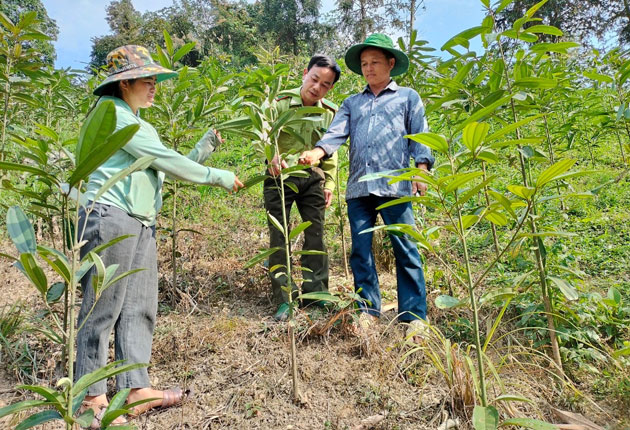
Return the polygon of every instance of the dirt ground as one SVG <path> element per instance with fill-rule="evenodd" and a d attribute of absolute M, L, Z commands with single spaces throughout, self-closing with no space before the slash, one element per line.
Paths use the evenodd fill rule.
<path fill-rule="evenodd" d="M 180 248 L 182 266 L 175 308 L 170 306 L 169 244 L 161 244 L 160 271 L 161 303 L 154 340 L 150 376 L 155 387 L 166 388 L 178 385 L 194 393 L 179 407 L 143 416 L 132 422 L 140 429 L 291 429 L 406 430 L 437 429 L 449 418 L 458 418 L 462 430 L 470 427 L 465 411 L 453 404 L 453 399 L 466 381 L 465 375 L 455 380 L 455 388 L 450 388 L 427 354 L 404 341 L 404 329 L 395 322 L 395 310 L 384 313 L 367 341 L 349 334 L 351 316 L 324 312 L 317 308 L 300 311 L 296 320 L 298 373 L 302 400 L 293 401 L 287 324 L 274 322 L 270 316 L 274 309 L 269 300 L 267 281 L 263 267 L 245 270 L 240 259 L 208 254 L 203 240 L 192 239 Z M 505 366 L 501 376 L 507 390 L 529 397 L 533 402 L 500 409 L 503 413 L 553 420 L 549 402 L 558 398 L 559 387 L 544 370 L 519 370 L 518 366 Z M 19 272 L 3 260 L 0 266 L 1 289 L 0 310 L 18 301 L 34 311 L 41 307 L 35 289 L 27 284 Z M 30 336 L 31 347 L 37 354 L 39 383 L 55 385 L 55 362 L 61 356 L 58 348 L 39 336 Z M 0 406 L 24 399 L 24 393 L 14 388 L 19 382 L 14 370 L 3 353 L 0 369 Z M 609 429 L 621 429 L 623 413 L 610 405 L 588 406 L 590 402 L 582 402 L 589 418 Z M 388 298 L 395 296 L 395 277 L 385 273 L 380 280 Z M 331 279 L 331 289 L 350 288 L 352 282 L 337 273 Z M 0 420 L 0 428 L 11 428 L 27 415 Z M 38 428 L 47 429 L 65 428 L 58 424 L 49 424 Z M 0 252 L 15 253 L 6 242 Z M 444 317 L 435 311 L 431 319 L 437 322 Z M 459 410 L 459 416 L 453 417 L 453 410 Z M 494 387 L 491 396 L 499 395 Z"/>

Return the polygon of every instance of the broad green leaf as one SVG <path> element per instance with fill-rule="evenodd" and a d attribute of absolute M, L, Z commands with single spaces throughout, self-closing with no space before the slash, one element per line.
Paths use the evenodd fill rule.
<path fill-rule="evenodd" d="M 458 299 L 454 297 L 447 295 L 439 295 L 435 300 L 435 304 L 437 308 L 442 309 L 447 309 L 459 307 L 466 305 L 466 301 Z"/>
<path fill-rule="evenodd" d="M 329 292 L 320 291 L 322 292 L 313 292 L 301 294 L 298 298 L 299 299 L 311 300 L 316 301 L 323 301 L 336 303 L 341 300 L 339 296 L 332 294 Z"/>
<path fill-rule="evenodd" d="M 82 427 L 86 427 L 86 428 L 90 427 L 95 415 L 94 410 L 90 408 L 90 409 L 85 410 L 82 414 L 75 418 L 75 421 Z"/>
<path fill-rule="evenodd" d="M 499 89 L 502 81 L 505 65 L 504 61 L 500 58 L 495 61 L 493 65 L 491 74 L 488 80 L 488 85 L 491 91 L 495 91 Z"/>
<path fill-rule="evenodd" d="M 469 47 L 468 40 L 469 40 L 488 30 L 482 26 L 477 26 L 465 30 L 461 32 L 454 36 L 445 43 L 441 48 L 442 51 L 448 50 L 448 49 L 458 45 L 461 45 L 467 48 Z"/>
<path fill-rule="evenodd" d="M 109 364 L 81 377 L 73 386 L 71 391 L 73 395 L 76 395 L 97 382 L 128 371 L 149 366 L 146 363 L 122 364 L 122 361 L 116 361 Z"/>
<path fill-rule="evenodd" d="M 283 128 L 296 114 L 294 110 L 289 110 L 282 113 L 278 119 L 274 122 L 272 127 L 270 131 L 269 130 L 269 135 L 272 136 Z"/>
<path fill-rule="evenodd" d="M 267 249 L 261 252 L 257 255 L 251 259 L 245 264 L 244 268 L 249 268 L 266 259 L 271 255 L 278 251 L 279 251 L 285 248 L 282 247 L 272 247 L 274 248 Z"/>
<path fill-rule="evenodd" d="M 160 65 L 166 68 L 171 69 L 173 68 L 171 63 L 168 57 L 164 52 L 164 51 L 160 45 L 156 45 L 156 52 L 158 61 Z"/>
<path fill-rule="evenodd" d="M 247 188 L 251 187 L 271 177 L 268 175 L 258 175 L 248 180 L 244 183 L 244 187 Z"/>
<path fill-rule="evenodd" d="M 57 410 L 46 410 L 34 414 L 30 416 L 18 424 L 15 428 L 15 430 L 24 430 L 29 429 L 47 422 L 54 420 L 60 420 L 63 418 Z"/>
<path fill-rule="evenodd" d="M 0 162 L 0 170 L 13 171 L 18 171 L 30 173 L 38 176 L 44 178 L 48 179 L 54 182 L 54 183 L 58 183 L 57 179 L 44 170 L 28 165 L 16 163 L 8 162 Z"/>
<path fill-rule="evenodd" d="M 476 149 L 481 145 L 488 133 L 490 126 L 486 123 L 472 122 L 465 127 L 462 134 L 463 143 L 471 152 L 475 153 Z"/>
<path fill-rule="evenodd" d="M 476 405 L 473 410 L 473 415 L 472 419 L 474 430 L 497 430 L 499 423 L 499 415 L 497 410 L 492 406 L 484 407 Z"/>
<path fill-rule="evenodd" d="M 472 188 L 460 197 L 458 199 L 453 207 L 454 210 L 457 206 L 461 207 L 469 200 L 480 192 L 480 190 L 486 186 L 495 179 L 495 176 L 490 176 L 485 180 Z"/>
<path fill-rule="evenodd" d="M 558 277 L 552 276 L 547 276 L 547 279 L 554 283 L 561 291 L 568 300 L 573 301 L 578 299 L 579 297 L 578 293 L 574 286 L 568 281 L 564 279 Z"/>
<path fill-rule="evenodd" d="M 30 221 L 26 216 L 22 209 L 18 206 L 13 206 L 8 209 L 6 223 L 9 236 L 17 249 L 21 254 L 26 253 L 35 253 L 37 249 L 35 234 L 34 229 Z"/>
<path fill-rule="evenodd" d="M 530 89 L 547 89 L 556 87 L 558 84 L 556 80 L 552 79 L 536 77 L 524 77 L 515 80 L 514 85 L 518 87 Z"/>
<path fill-rule="evenodd" d="M 556 27 L 548 25 L 533 25 L 535 26 L 528 27 L 524 29 L 525 32 L 534 33 L 539 33 L 557 36 L 562 36 L 563 32 L 561 30 Z"/>
<path fill-rule="evenodd" d="M 618 358 L 622 356 L 626 356 L 630 355 L 630 342 L 624 342 L 624 347 L 617 350 L 612 353 L 613 357 Z M 2 416 L 1 412 L 0 414 L 0 418 Z"/>
<path fill-rule="evenodd" d="M 423 144 L 431 149 L 439 152 L 443 154 L 448 154 L 448 143 L 444 136 L 433 133 L 424 132 L 426 133 L 420 133 L 413 135 L 407 135 L 404 137 L 415 141 Z"/>
<path fill-rule="evenodd" d="M 507 103 L 512 96 L 513 95 L 508 95 L 503 97 L 486 107 L 477 111 L 462 123 L 456 126 L 456 130 L 460 130 L 464 128 L 468 124 L 482 119 L 486 117 L 492 116 L 499 107 Z"/>
<path fill-rule="evenodd" d="M 279 231 L 284 234 L 284 228 L 277 218 L 275 218 L 268 210 L 267 215 L 269 220 L 272 225 Z"/>
<path fill-rule="evenodd" d="M 463 185 L 467 184 L 476 178 L 482 176 L 484 172 L 478 171 L 476 172 L 460 173 L 453 175 L 449 178 L 445 178 L 446 187 L 444 189 L 444 193 L 448 194 L 452 192 L 457 189 Z"/>
<path fill-rule="evenodd" d="M 42 269 L 38 265 L 34 258 L 33 254 L 27 252 L 20 255 L 20 262 L 24 271 L 24 272 L 33 285 L 34 285 L 43 297 L 45 297 L 48 289 L 47 280 L 46 276 Z"/>
<path fill-rule="evenodd" d="M 97 142 L 92 145 L 91 150 L 83 161 L 77 161 L 77 166 L 75 170 L 68 181 L 70 189 L 80 181 L 86 178 L 104 162 L 125 145 L 130 140 L 140 127 L 139 124 L 131 124 L 119 130 L 105 138 L 104 142 Z"/>
<path fill-rule="evenodd" d="M 292 240 L 296 238 L 299 234 L 311 225 L 312 225 L 312 221 L 307 221 L 301 223 L 292 230 L 289 235 L 289 239 Z"/>
<path fill-rule="evenodd" d="M 501 0 L 501 1 L 496 10 L 495 11 L 496 14 L 498 14 L 502 11 L 515 0 Z"/>
<path fill-rule="evenodd" d="M 313 250 L 299 250 L 293 252 L 293 255 L 327 255 L 327 252 L 323 251 Z"/>
<path fill-rule="evenodd" d="M 107 137 L 115 131 L 116 121 L 115 105 L 113 101 L 108 100 L 98 104 L 89 115 L 83 124 L 80 131 L 79 138 L 75 151 L 77 165 L 84 162 L 92 151 L 93 147 L 106 141 Z"/>
<path fill-rule="evenodd" d="M 542 116 L 542 115 L 538 114 L 526 118 L 515 123 L 513 123 L 493 133 L 486 138 L 486 143 L 491 141 L 499 138 L 507 134 L 528 123 Z"/>
<path fill-rule="evenodd" d="M 516 30 L 516 29 L 512 28 L 504 31 L 499 35 L 503 36 L 517 40 L 521 40 L 530 43 L 536 42 L 539 38 L 535 34 L 522 32 Z M 518 26 L 519 20 L 514 22 L 514 26 Z M 523 21 L 521 19 L 520 23 L 521 25 Z"/>
<path fill-rule="evenodd" d="M 582 46 L 578 43 L 572 42 L 558 42 L 556 43 L 539 43 L 530 47 L 530 51 L 538 53 L 544 52 L 548 52 L 567 53 L 568 49 L 579 47 Z"/>
<path fill-rule="evenodd" d="M 535 194 L 536 190 L 535 188 L 515 185 L 509 185 L 508 184 L 507 189 L 515 195 L 525 200 L 531 200 L 532 196 Z"/>
<path fill-rule="evenodd" d="M 35 385 L 19 385 L 18 388 L 23 390 L 27 390 L 40 395 L 52 406 L 61 408 L 64 397 L 62 393 L 58 392 L 54 389 L 43 386 Z"/>
<path fill-rule="evenodd" d="M 173 43 L 171 38 L 169 34 L 166 30 L 163 30 L 163 35 L 166 47 L 168 54 L 172 56 L 174 52 Z"/>
<path fill-rule="evenodd" d="M 560 429 L 555 425 L 547 422 L 529 418 L 511 418 L 502 422 L 501 425 L 502 427 L 507 426 L 523 427 L 528 428 L 534 430 L 556 430 Z"/>
<path fill-rule="evenodd" d="M 539 188 L 552 181 L 567 171 L 576 163 L 577 159 L 565 159 L 555 163 L 551 166 L 544 170 L 538 177 L 536 181 L 536 187 Z"/>
<path fill-rule="evenodd" d="M 607 293 L 607 298 L 613 302 L 617 306 L 621 305 L 622 299 L 621 293 L 620 293 L 618 289 L 614 287 L 610 287 Z"/>
<path fill-rule="evenodd" d="M 549 0 L 541 0 L 541 1 L 537 3 L 528 9 L 525 15 L 526 17 L 530 18 L 534 17 L 532 16 Z"/>
<path fill-rule="evenodd" d="M 507 225 L 507 217 L 501 213 L 500 213 L 495 210 L 491 210 L 493 211 L 488 211 L 483 217 L 492 223 L 499 226 L 503 226 Z"/>
<path fill-rule="evenodd" d="M 99 254 L 104 250 L 128 238 L 133 237 L 135 236 L 133 235 L 127 234 L 129 235 L 125 235 L 119 236 L 104 244 L 102 244 L 94 248 L 90 251 L 90 253 L 97 254 Z M 82 261 L 87 261 L 91 258 L 89 254 L 88 255 L 84 257 Z"/>
<path fill-rule="evenodd" d="M 62 282 L 56 282 L 49 288 L 46 296 L 46 300 L 49 304 L 57 302 L 61 297 L 65 291 L 66 283 Z"/>
<path fill-rule="evenodd" d="M 195 47 L 196 43 L 197 42 L 189 42 L 179 48 L 173 57 L 173 61 L 174 63 L 178 61 Z"/>
<path fill-rule="evenodd" d="M 472 226 L 479 220 L 479 216 L 475 215 L 464 215 L 461 220 L 461 224 L 460 228 L 464 230 L 468 229 Z"/>
<path fill-rule="evenodd" d="M 21 402 L 16 403 L 0 408 L 0 418 L 4 417 L 8 415 L 15 414 L 25 410 L 37 408 L 48 403 L 44 400 L 26 400 Z"/>

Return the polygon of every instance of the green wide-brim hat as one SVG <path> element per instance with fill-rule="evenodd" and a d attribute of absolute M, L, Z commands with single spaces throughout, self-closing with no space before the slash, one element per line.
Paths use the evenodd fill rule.
<path fill-rule="evenodd" d="M 177 76 L 177 72 L 171 70 L 155 64 L 148 50 L 142 46 L 134 45 L 125 45 L 110 52 L 107 56 L 107 78 L 94 89 L 93 94 L 101 97 L 104 88 L 113 83 L 118 81 L 155 76 L 158 83 Z"/>
<path fill-rule="evenodd" d="M 354 45 L 348 49 L 345 55 L 345 63 L 349 69 L 362 76 L 360 56 L 361 52 L 366 48 L 372 47 L 381 49 L 389 52 L 394 56 L 395 60 L 394 68 L 390 71 L 390 76 L 395 76 L 403 74 L 408 70 L 409 64 L 409 60 L 406 54 L 399 50 L 394 48 L 392 40 L 389 36 L 382 34 L 376 33 L 367 37 L 363 43 Z"/>

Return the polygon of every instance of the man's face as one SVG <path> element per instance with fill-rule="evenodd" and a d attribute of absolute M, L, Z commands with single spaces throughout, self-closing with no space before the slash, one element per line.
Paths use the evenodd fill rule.
<path fill-rule="evenodd" d="M 390 73 L 394 66 L 395 62 L 394 57 L 388 60 L 383 51 L 377 48 L 366 48 L 361 53 L 360 57 L 362 73 L 368 84 L 373 85 L 383 84 L 390 81 Z"/>
<path fill-rule="evenodd" d="M 312 106 L 324 97 L 329 90 L 333 88 L 334 84 L 335 75 L 334 71 L 327 67 L 312 66 L 310 70 L 304 70 L 302 88 L 300 93 L 304 106 Z"/>

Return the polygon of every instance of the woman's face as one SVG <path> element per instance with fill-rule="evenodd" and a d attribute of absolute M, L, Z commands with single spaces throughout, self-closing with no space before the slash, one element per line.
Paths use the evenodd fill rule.
<path fill-rule="evenodd" d="M 154 100 L 156 85 L 156 79 L 155 75 L 150 77 L 138 78 L 132 82 L 128 81 L 124 81 L 121 83 L 121 87 L 123 95 L 123 99 L 127 102 L 134 112 L 137 112 L 137 108 L 146 108 L 152 106 Z"/>

